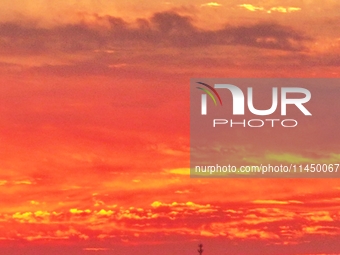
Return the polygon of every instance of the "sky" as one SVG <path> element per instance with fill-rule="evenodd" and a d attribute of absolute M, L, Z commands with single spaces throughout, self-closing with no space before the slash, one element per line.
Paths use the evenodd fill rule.
<path fill-rule="evenodd" d="M 204 243 L 204 255 L 253 254 L 340 254 L 340 181 L 336 179 L 192 179 L 189 174 L 190 143 L 189 134 L 190 78 L 200 77 L 301 78 L 336 78 L 340 76 L 340 5 L 337 0 L 253 1 L 135 1 L 110 0 L 56 1 L 1 0 L 0 5 L 0 249 L 2 255 L 86 255 L 90 254 L 181 255 L 197 254 L 197 244 Z M 308 137 L 301 132 L 293 138 L 296 144 L 294 151 L 285 151 L 285 142 L 275 144 L 264 140 L 262 150 L 267 153 L 257 153 L 257 161 L 271 157 L 279 158 L 289 152 L 291 161 L 298 164 L 307 158 L 314 161 L 324 155 L 340 162 L 340 150 L 337 142 L 339 121 L 336 117 L 338 85 L 328 87 L 333 93 L 320 99 L 334 102 L 334 113 L 326 118 L 325 125 L 308 126 Z M 233 145 L 241 149 L 247 141 L 234 139 Z"/>

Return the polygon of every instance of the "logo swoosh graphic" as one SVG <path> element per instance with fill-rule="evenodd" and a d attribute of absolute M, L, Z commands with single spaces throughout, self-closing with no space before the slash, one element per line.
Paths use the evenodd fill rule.
<path fill-rule="evenodd" d="M 197 83 L 207 87 L 211 90 L 212 90 L 219 100 L 219 101 L 222 106 L 222 101 L 219 95 L 215 89 L 211 86 L 205 83 L 201 82 L 197 82 Z M 215 100 L 214 101 L 215 103 Z"/>
<path fill-rule="evenodd" d="M 196 87 L 201 90 L 202 90 L 210 96 L 214 102 L 215 105 L 217 105 L 216 100 L 210 91 L 204 88 Z"/>

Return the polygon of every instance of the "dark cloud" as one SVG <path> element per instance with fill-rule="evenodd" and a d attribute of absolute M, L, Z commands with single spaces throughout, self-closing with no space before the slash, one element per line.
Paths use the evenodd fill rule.
<path fill-rule="evenodd" d="M 42 28 L 32 25 L 27 25 L 12 23 L 4 23 L 0 24 L 0 43 L 2 54 L 37 54 L 61 52 L 70 52 L 88 51 L 102 49 L 108 49 L 132 47 L 142 47 L 149 46 L 182 48 L 189 47 L 203 47 L 217 45 L 241 45 L 260 48 L 271 49 L 276 49 L 288 51 L 298 51 L 304 49 L 303 43 L 311 39 L 302 33 L 296 31 L 289 27 L 274 23 L 262 23 L 249 25 L 235 26 L 226 26 L 222 29 L 216 30 L 204 30 L 194 26 L 191 18 L 187 16 L 182 16 L 174 12 L 155 13 L 150 19 L 137 19 L 134 24 L 129 24 L 122 19 L 110 16 L 95 16 L 96 23 L 90 24 L 83 22 L 76 24 L 61 25 L 56 27 L 48 28 Z"/>

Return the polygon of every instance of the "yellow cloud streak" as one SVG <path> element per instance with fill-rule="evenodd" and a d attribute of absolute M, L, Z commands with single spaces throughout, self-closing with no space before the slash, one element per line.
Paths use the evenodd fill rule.
<path fill-rule="evenodd" d="M 221 4 L 214 2 L 208 2 L 210 3 L 202 4 L 201 7 L 218 7 L 223 6 Z"/>
<path fill-rule="evenodd" d="M 299 11 L 301 11 L 301 8 L 297 7 L 284 7 L 280 6 L 272 7 L 268 9 L 259 6 L 255 6 L 251 4 L 242 4 L 237 6 L 242 7 L 248 10 L 253 12 L 258 11 L 265 11 L 268 13 L 276 12 L 285 13 L 289 13 Z"/>
<path fill-rule="evenodd" d="M 238 6 L 243 7 L 250 11 L 254 11 L 252 12 L 259 10 L 261 11 L 265 9 L 262 7 L 257 7 L 250 4 L 243 4 Z"/>
<path fill-rule="evenodd" d="M 179 175 L 190 175 L 190 168 L 175 168 L 177 169 L 173 169 L 167 170 L 167 173 Z"/>

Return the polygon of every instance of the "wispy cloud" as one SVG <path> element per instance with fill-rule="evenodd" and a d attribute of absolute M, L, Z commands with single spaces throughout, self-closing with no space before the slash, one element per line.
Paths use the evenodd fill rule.
<path fill-rule="evenodd" d="M 235 26 L 225 26 L 224 28 L 216 30 L 204 30 L 195 26 L 192 21 L 192 17 L 180 15 L 174 12 L 160 12 L 155 14 L 149 19 L 139 19 L 133 24 L 122 19 L 110 16 L 94 16 L 92 23 L 85 23 L 62 25 L 49 28 L 41 28 L 33 25 L 25 26 L 18 23 L 4 23 L 0 24 L 0 33 L 2 53 L 7 55 L 26 54 L 43 54 L 60 53 L 73 54 L 81 52 L 104 53 L 115 54 L 115 49 L 123 47 L 127 48 L 142 44 L 146 44 L 150 46 L 183 48 L 190 47 L 204 47 L 212 45 L 242 45 L 250 47 L 254 47 L 270 49 L 279 49 L 287 51 L 294 51 L 303 49 L 303 43 L 310 39 L 302 33 L 288 27 L 274 23 L 261 23 L 249 25 Z M 115 67 L 125 67 L 125 63 L 112 64 Z M 24 35 L 25 40 L 21 40 Z"/>
<path fill-rule="evenodd" d="M 208 2 L 210 3 L 201 4 L 201 7 L 218 7 L 222 6 L 222 5 L 216 2 Z"/>
<path fill-rule="evenodd" d="M 266 7 L 251 5 L 253 4 L 242 4 L 237 6 L 244 8 L 249 11 L 255 12 L 256 11 L 261 11 L 269 13 L 275 12 L 286 13 L 290 13 L 294 12 L 301 11 L 301 8 L 297 7 L 287 7 L 277 6 L 266 8 Z"/>
<path fill-rule="evenodd" d="M 263 9 L 265 8 L 256 6 L 249 4 L 243 4 L 239 5 L 239 6 L 244 8 L 250 11 L 260 11 L 265 10 Z"/>

